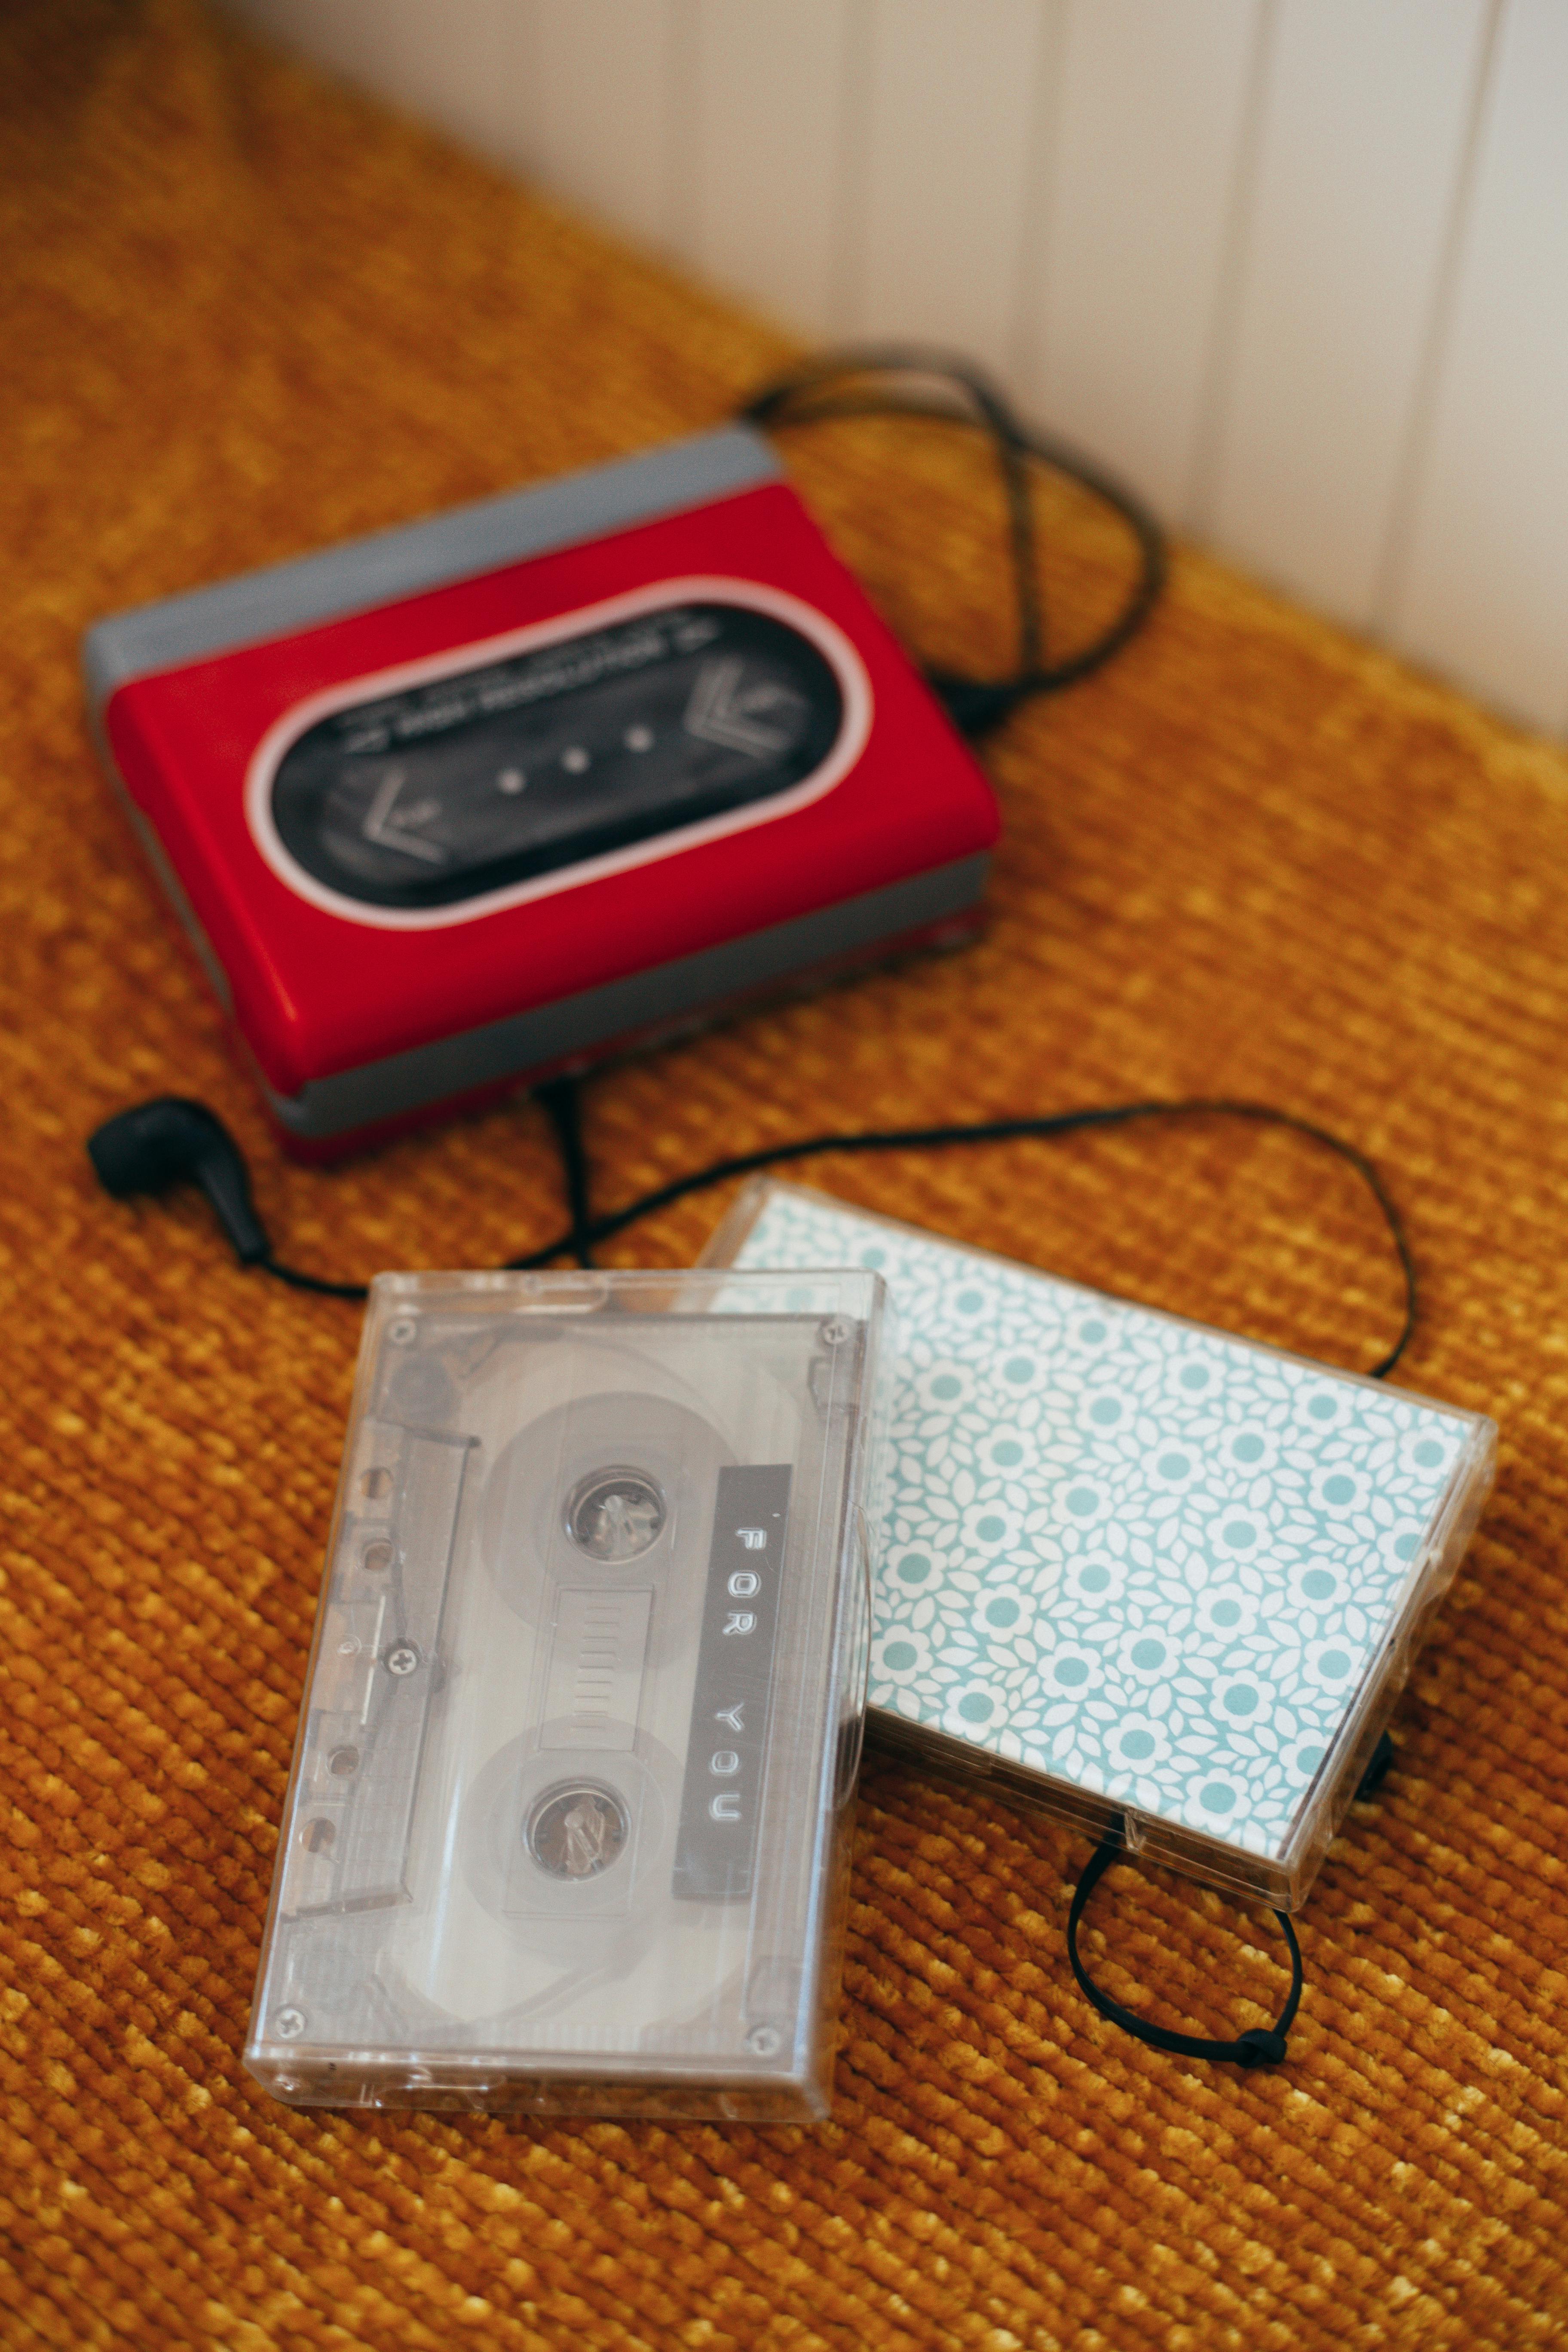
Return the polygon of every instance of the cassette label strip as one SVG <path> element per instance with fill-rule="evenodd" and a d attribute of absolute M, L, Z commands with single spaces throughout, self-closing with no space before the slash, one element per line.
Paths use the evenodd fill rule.
<path fill-rule="evenodd" d="M 673 1895 L 687 1900 L 730 1900 L 751 1895 L 755 1864 L 761 1779 L 785 1547 L 792 1471 L 789 1464 L 731 1466 L 721 1469 L 672 1882 Z"/>

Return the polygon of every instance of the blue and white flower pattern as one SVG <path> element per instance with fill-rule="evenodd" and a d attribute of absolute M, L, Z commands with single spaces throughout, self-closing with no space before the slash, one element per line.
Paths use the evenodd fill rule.
<path fill-rule="evenodd" d="M 1278 1858 L 1426 1548 L 1465 1444 L 1464 1421 L 1399 1393 L 1373 1387 L 782 1188 L 774 1189 L 736 1260 L 744 1266 L 874 1265 L 888 1279 L 900 1336 L 890 1426 L 892 1466 L 877 1592 L 870 1703 L 1253 1853 Z"/>

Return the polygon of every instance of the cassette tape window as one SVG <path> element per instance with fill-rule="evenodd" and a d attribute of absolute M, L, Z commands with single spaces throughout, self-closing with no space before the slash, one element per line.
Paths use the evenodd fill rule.
<path fill-rule="evenodd" d="M 868 1633 L 866 1531 L 877 1468 L 883 1285 L 870 1274 L 385 1275 L 373 1287 L 247 2055 L 258 2079 L 290 2102 L 775 2118 L 826 2112 L 850 1797 L 863 1709 Z"/>

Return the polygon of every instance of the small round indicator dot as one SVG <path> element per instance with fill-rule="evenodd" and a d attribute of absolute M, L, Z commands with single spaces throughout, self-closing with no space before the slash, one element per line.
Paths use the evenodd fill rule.
<path fill-rule="evenodd" d="M 512 796 L 519 794 L 525 789 L 526 778 L 523 772 L 514 768 L 509 768 L 499 772 L 497 778 L 498 788 L 504 795 Z"/>
<path fill-rule="evenodd" d="M 580 746 L 574 746 L 567 749 L 562 755 L 561 765 L 571 774 L 580 774 L 585 772 L 590 764 L 590 754 Z"/>
<path fill-rule="evenodd" d="M 623 740 L 626 750 L 638 753 L 645 752 L 652 748 L 654 738 L 652 730 L 647 726 L 639 724 L 629 728 L 626 732 Z"/>

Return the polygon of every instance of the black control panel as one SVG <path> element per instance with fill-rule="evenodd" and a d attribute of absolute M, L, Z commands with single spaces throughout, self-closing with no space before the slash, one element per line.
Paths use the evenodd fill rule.
<path fill-rule="evenodd" d="M 801 783 L 826 761 L 844 724 L 844 696 L 831 664 L 809 638 L 777 617 L 740 605 L 692 602 L 649 613 L 334 713 L 305 732 L 286 752 L 271 785 L 273 824 L 289 854 L 320 884 L 370 905 L 407 910 L 450 905 L 763 800 Z"/>

